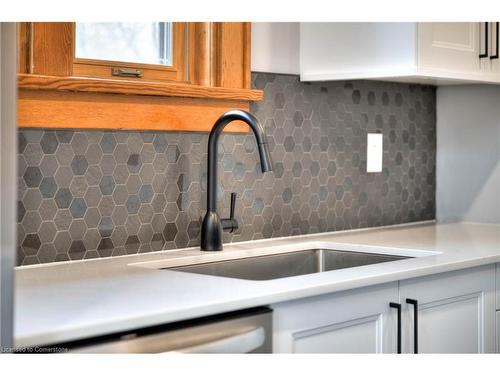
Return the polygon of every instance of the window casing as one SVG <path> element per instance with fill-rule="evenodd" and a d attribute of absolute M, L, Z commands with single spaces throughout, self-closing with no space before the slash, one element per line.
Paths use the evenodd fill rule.
<path fill-rule="evenodd" d="M 172 47 L 173 62 L 171 66 L 79 58 L 75 58 L 75 23 L 19 23 L 18 97 L 18 123 L 20 127 L 57 128 L 207 131 L 224 111 L 238 108 L 248 110 L 249 102 L 262 99 L 263 91 L 250 89 L 250 23 L 218 23 L 202 22 L 173 24 Z M 141 77 L 113 76 L 112 68 L 141 69 Z M 228 127 L 228 131 L 248 131 L 245 124 L 235 122 Z"/>

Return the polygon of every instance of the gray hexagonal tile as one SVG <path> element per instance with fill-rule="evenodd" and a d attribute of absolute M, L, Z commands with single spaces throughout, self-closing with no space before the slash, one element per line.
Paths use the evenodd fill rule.
<path fill-rule="evenodd" d="M 134 194 L 135 195 L 129 195 L 128 200 L 127 198 L 126 205 L 127 209 L 130 214 L 134 214 L 137 213 L 140 207 L 141 203 L 139 196 Z"/>
<path fill-rule="evenodd" d="M 69 188 L 63 187 L 64 188 L 59 188 L 55 196 L 55 201 L 59 209 L 60 208 L 68 208 L 70 205 L 72 201 L 73 197 L 71 192 Z"/>
<path fill-rule="evenodd" d="M 78 132 L 73 135 L 71 143 L 70 143 L 74 153 L 76 154 L 83 155 L 87 151 L 88 143 L 88 138 L 86 133 L 82 132 Z"/>
<path fill-rule="evenodd" d="M 59 143 L 70 143 L 72 139 L 74 132 L 75 131 L 69 130 L 58 130 L 54 133 L 56 133 L 56 136 Z"/>
<path fill-rule="evenodd" d="M 98 228 L 101 237 L 110 237 L 112 233 L 113 229 L 113 223 L 111 217 L 103 217 L 99 223 Z"/>
<path fill-rule="evenodd" d="M 58 162 L 55 156 L 56 155 L 44 155 L 41 161 L 40 166 L 40 171 L 42 172 L 43 176 L 49 177 L 50 176 L 54 176 L 55 173 L 58 167 Z"/>
<path fill-rule="evenodd" d="M 69 209 L 74 219 L 80 218 L 83 218 L 87 209 L 86 201 L 82 198 L 74 198 L 71 204 L 70 205 Z"/>
<path fill-rule="evenodd" d="M 57 253 L 67 253 L 67 250 L 68 251 L 72 241 L 69 232 L 63 231 L 65 232 L 59 232 L 57 233 L 54 241 L 54 245 L 56 249 Z"/>
<path fill-rule="evenodd" d="M 77 175 L 84 175 L 87 170 L 88 166 L 87 158 L 83 155 L 75 155 L 71 163 L 71 168 L 74 174 Z"/>
<path fill-rule="evenodd" d="M 139 191 L 139 196 L 140 202 L 145 203 L 150 203 L 153 197 L 154 193 L 153 189 L 151 185 L 142 185 Z"/>
<path fill-rule="evenodd" d="M 44 199 L 45 198 L 53 198 L 57 190 L 57 185 L 54 178 L 52 177 L 44 177 L 41 182 L 40 187 L 39 185 L 40 192 Z"/>
<path fill-rule="evenodd" d="M 25 194 L 23 198 L 24 205 L 27 210 L 38 210 L 41 204 L 42 200 L 42 196 L 39 189 L 28 189 Z"/>
<path fill-rule="evenodd" d="M 42 149 L 45 154 L 54 154 L 58 146 L 58 140 L 56 136 L 55 132 L 49 131 L 45 131 L 40 141 L 40 144 Z"/>
<path fill-rule="evenodd" d="M 38 230 L 40 226 L 42 221 L 40 216 L 38 212 L 36 211 L 28 211 L 24 216 L 22 222 L 21 220 L 21 224 L 23 228 L 26 233 L 36 233 Z"/>
<path fill-rule="evenodd" d="M 25 182 L 28 187 L 37 187 L 40 185 L 42 178 L 42 174 L 39 168 L 37 167 L 28 167 L 25 172 L 23 176 Z"/>
<path fill-rule="evenodd" d="M 56 213 L 54 219 L 55 224 L 58 230 L 65 230 L 69 229 L 69 227 L 72 221 L 72 217 L 70 212 L 69 209 L 58 209 Z"/>
<path fill-rule="evenodd" d="M 41 224 L 39 231 L 39 236 L 42 243 L 48 243 L 53 241 L 55 237 L 57 230 L 53 221 L 46 221 Z"/>
<path fill-rule="evenodd" d="M 99 184 L 100 189 L 102 194 L 105 195 L 112 195 L 113 191 L 115 187 L 115 182 L 113 176 L 103 176 Z"/>
<path fill-rule="evenodd" d="M 115 137 L 113 133 L 105 133 L 101 139 L 100 144 L 101 150 L 102 148 L 103 153 L 108 154 L 113 153 L 116 147 L 117 143 Z"/>

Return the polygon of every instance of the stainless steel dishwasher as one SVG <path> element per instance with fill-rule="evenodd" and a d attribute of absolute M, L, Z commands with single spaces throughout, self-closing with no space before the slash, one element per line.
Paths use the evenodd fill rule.
<path fill-rule="evenodd" d="M 82 340 L 58 345 L 67 348 L 69 352 L 78 353 L 211 353 L 272 353 L 272 310 L 266 307 L 261 307 L 247 310 L 177 323 L 147 328 L 124 333 Z"/>

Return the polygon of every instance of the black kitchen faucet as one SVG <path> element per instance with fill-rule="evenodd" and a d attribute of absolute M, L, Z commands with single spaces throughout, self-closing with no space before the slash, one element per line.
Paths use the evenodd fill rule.
<path fill-rule="evenodd" d="M 210 133 L 208 143 L 207 178 L 207 211 L 204 218 L 201 229 L 201 250 L 206 251 L 218 251 L 222 250 L 222 230 L 233 232 L 239 226 L 234 216 L 236 200 L 236 193 L 231 194 L 231 210 L 230 218 L 226 219 L 220 219 L 217 213 L 217 150 L 219 137 L 226 125 L 233 121 L 238 120 L 242 121 L 248 124 L 252 131 L 256 139 L 259 153 L 262 173 L 267 172 L 272 170 L 272 164 L 267 142 L 262 126 L 256 118 L 251 114 L 245 111 L 239 110 L 233 110 L 225 113 L 216 121 Z"/>

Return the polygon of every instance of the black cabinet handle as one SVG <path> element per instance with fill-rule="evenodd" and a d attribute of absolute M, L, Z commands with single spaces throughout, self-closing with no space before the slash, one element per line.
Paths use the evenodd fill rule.
<path fill-rule="evenodd" d="M 496 26 L 495 39 L 496 40 L 495 55 L 491 55 L 490 58 L 491 60 L 500 58 L 499 57 L 499 26 L 500 22 L 495 22 Z"/>
<path fill-rule="evenodd" d="M 418 352 L 418 301 L 415 299 L 406 298 L 406 302 L 407 304 L 411 304 L 413 305 L 414 313 L 414 353 L 417 354 Z"/>
<path fill-rule="evenodd" d="M 485 41 L 484 45 L 485 51 L 482 55 L 482 53 L 479 54 L 479 58 L 483 58 L 488 57 L 488 47 L 489 43 L 488 32 L 488 22 L 485 22 Z"/>
<path fill-rule="evenodd" d="M 392 302 L 389 303 L 390 307 L 393 308 L 397 309 L 397 327 L 398 325 L 397 332 L 397 353 L 401 355 L 401 308 L 401 304 Z"/>

